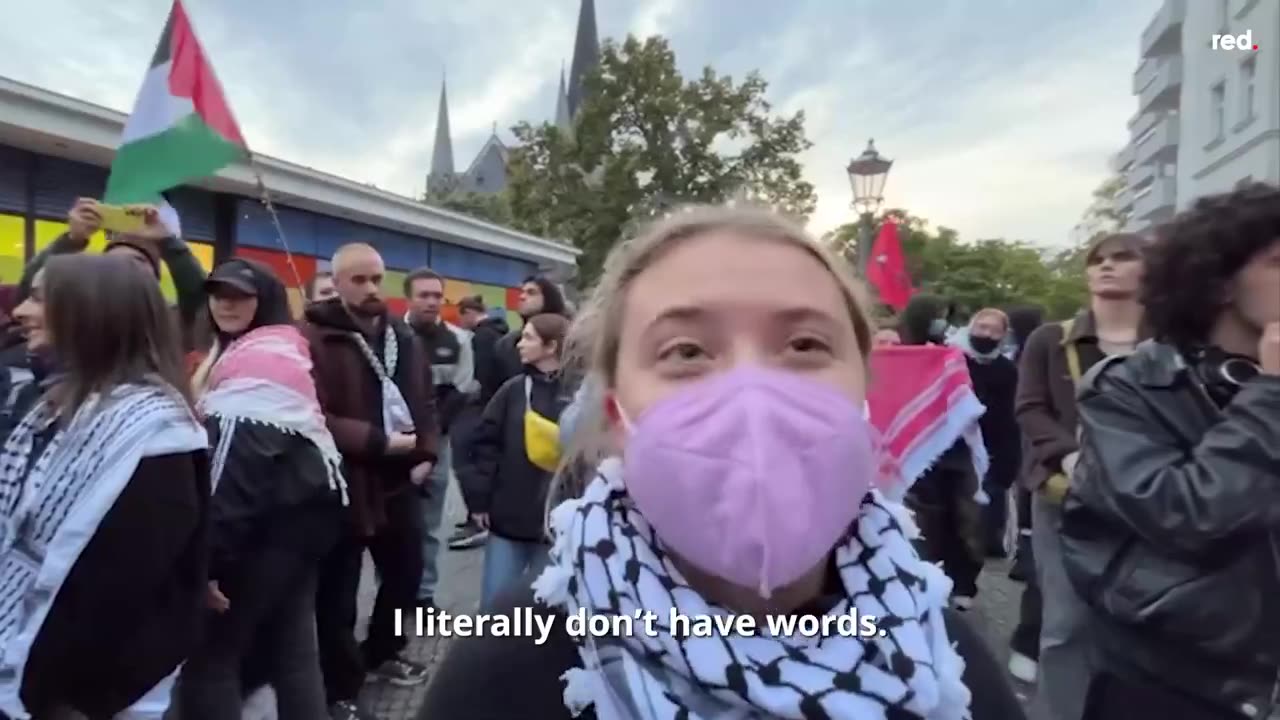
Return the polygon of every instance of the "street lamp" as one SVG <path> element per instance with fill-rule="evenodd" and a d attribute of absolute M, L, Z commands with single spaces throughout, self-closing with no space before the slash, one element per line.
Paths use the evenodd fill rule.
<path fill-rule="evenodd" d="M 851 206 L 861 214 L 861 227 L 857 245 L 857 265 L 860 274 L 865 277 L 874 231 L 874 215 L 883 202 L 883 190 L 893 161 L 884 158 L 877 152 L 872 138 L 862 154 L 850 162 L 847 171 L 851 184 L 854 198 Z"/>

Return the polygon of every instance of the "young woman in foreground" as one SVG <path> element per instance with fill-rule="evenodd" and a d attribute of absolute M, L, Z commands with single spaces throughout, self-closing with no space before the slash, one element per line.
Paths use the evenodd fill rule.
<path fill-rule="evenodd" d="M 173 674 L 197 641 L 206 585 L 205 534 L 210 494 L 206 434 L 188 403 L 177 333 L 157 283 L 137 262 L 115 255 L 77 255 L 52 257 L 37 278 L 32 296 L 21 305 L 33 349 L 47 346 L 58 370 L 46 391 L 7 437 L 0 458 L 0 718 L 118 717 L 159 718 L 167 704 Z"/>
<path fill-rule="evenodd" d="M 602 405 L 581 421 L 583 438 L 603 458 L 593 479 L 552 512 L 553 562 L 529 589 L 508 597 L 498 613 L 540 602 L 537 611 L 556 614 L 555 631 L 544 645 L 531 638 L 478 637 L 457 640 L 433 681 L 421 719 L 568 718 L 578 709 L 603 720 L 711 718 L 1021 718 L 1021 711 L 981 639 L 945 608 L 951 582 L 913 553 L 907 513 L 874 490 L 878 467 L 874 438 L 862 411 L 873 332 L 862 298 L 832 259 L 801 229 L 764 210 L 695 208 L 675 215 L 612 253 L 599 286 L 578 320 L 575 336 L 604 392 Z M 673 637 L 665 626 L 671 609 L 688 616 L 750 614 L 764 627 L 764 615 L 844 615 L 853 608 L 878 618 L 882 637 Z M 564 616 L 577 613 L 633 617 L 636 610 L 656 613 L 658 636 L 569 638 Z"/>

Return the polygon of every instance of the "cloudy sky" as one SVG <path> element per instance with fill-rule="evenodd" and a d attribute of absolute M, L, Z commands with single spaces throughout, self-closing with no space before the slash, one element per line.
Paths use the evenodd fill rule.
<path fill-rule="evenodd" d="M 873 136 L 882 153 L 896 161 L 886 188 L 887 202 L 959 230 L 964 238 L 1005 237 L 1061 246 L 1107 170 L 1107 158 L 1126 142 L 1126 121 L 1137 108 L 1130 90 L 1140 34 L 1160 0 L 792 0 L 596 0 L 601 38 L 660 33 L 670 37 L 682 69 L 691 74 L 706 64 L 736 76 L 757 68 L 770 83 L 769 97 L 780 109 L 805 109 L 813 148 L 804 158 L 807 176 L 820 193 L 812 228 L 824 231 L 850 218 L 850 191 L 843 167 Z M 560 66 L 570 59 L 579 0 L 459 0 L 185 0 L 252 149 L 405 194 L 421 193 L 430 156 L 442 72 L 447 65 L 455 158 L 464 167 L 496 124 L 502 136 L 516 121 L 551 119 Z M 0 32 L 0 74 L 120 110 L 129 110 L 167 12 L 169 0 L 40 0 L 9 9 Z"/>

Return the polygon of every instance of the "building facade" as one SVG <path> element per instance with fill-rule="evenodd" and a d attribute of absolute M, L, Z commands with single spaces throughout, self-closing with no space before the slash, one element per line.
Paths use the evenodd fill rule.
<path fill-rule="evenodd" d="M 442 79 L 431 164 L 426 181 L 427 194 L 467 193 L 496 194 L 505 189 L 507 182 L 508 149 L 498 135 L 496 123 L 491 134 L 469 165 L 460 172 L 455 167 L 449 118 L 447 83 Z M 599 42 L 594 0 L 581 0 L 572 59 L 567 83 L 562 67 L 553 121 L 561 129 L 568 131 L 582 104 L 584 92 L 584 80 L 599 64 Z"/>
<path fill-rule="evenodd" d="M 562 272 L 576 263 L 576 249 L 427 205 L 419 201 L 260 154 L 254 159 L 264 184 L 270 189 L 281 227 L 281 234 L 261 201 L 257 177 L 248 166 L 233 166 L 204 181 L 172 190 L 169 200 L 180 215 L 183 235 L 206 269 L 231 256 L 249 257 L 270 265 L 290 289 L 292 303 L 301 306 L 300 284 L 326 269 L 334 250 L 348 242 L 368 242 L 379 250 L 387 263 L 386 292 L 394 311 L 404 311 L 402 285 L 406 272 L 427 265 L 446 277 L 446 317 L 454 316 L 456 301 L 479 293 L 489 306 L 504 308 L 514 316 L 522 280 L 534 272 Z M 100 197 L 126 116 L 121 113 L 0 77 L 0 284 L 17 283 L 27 260 L 65 230 L 67 213 L 77 197 Z M 161 279 L 167 296 L 174 297 L 168 274 Z M 90 247 L 101 248 L 104 240 L 100 235 Z"/>
<path fill-rule="evenodd" d="M 1280 2 L 1269 0 L 1165 0 L 1140 37 L 1140 61 L 1132 80 L 1138 109 L 1128 123 L 1131 141 L 1114 159 L 1114 169 L 1126 177 L 1126 187 L 1116 202 L 1128 218 L 1126 230 L 1141 232 L 1167 220 L 1202 196 L 1229 191 L 1240 184 L 1256 181 L 1280 184 L 1280 33 Z M 1248 36 L 1258 48 L 1225 48 L 1214 36 Z"/>

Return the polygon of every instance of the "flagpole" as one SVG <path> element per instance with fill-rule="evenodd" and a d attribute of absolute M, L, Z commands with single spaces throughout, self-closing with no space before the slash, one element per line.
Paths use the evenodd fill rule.
<path fill-rule="evenodd" d="M 275 230 L 286 255 L 286 260 L 294 277 L 297 289 L 301 292 L 305 292 L 305 285 L 294 262 L 292 253 L 288 243 L 287 238 L 263 178 L 263 174 L 254 154 L 250 150 L 247 154 L 251 171 L 256 181 L 258 190 L 260 195 L 259 200 L 268 212 Z"/>

